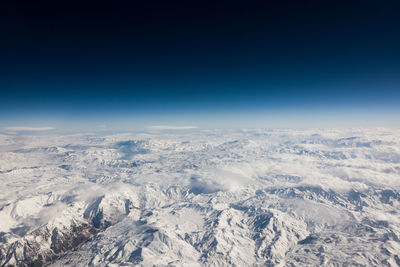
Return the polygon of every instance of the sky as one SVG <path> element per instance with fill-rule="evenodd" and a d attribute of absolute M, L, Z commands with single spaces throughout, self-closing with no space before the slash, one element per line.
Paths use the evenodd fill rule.
<path fill-rule="evenodd" d="M 0 12 L 0 128 L 23 127 L 42 129 L 140 129 L 163 126 L 188 128 L 313 127 L 400 126 L 400 1 L 368 1 L 164 1 L 94 1 L 4 2 Z"/>

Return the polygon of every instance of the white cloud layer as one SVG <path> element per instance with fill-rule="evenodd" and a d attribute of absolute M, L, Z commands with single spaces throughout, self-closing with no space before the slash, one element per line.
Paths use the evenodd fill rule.
<path fill-rule="evenodd" d="M 3 129 L 6 131 L 14 131 L 18 132 L 19 131 L 47 131 L 56 129 L 53 127 L 35 127 L 17 126 L 13 126 L 11 127 L 7 127 Z"/>
<path fill-rule="evenodd" d="M 153 126 L 148 126 L 147 129 L 154 130 L 186 130 L 199 128 L 196 126 L 179 126 L 161 125 L 157 125 Z"/>

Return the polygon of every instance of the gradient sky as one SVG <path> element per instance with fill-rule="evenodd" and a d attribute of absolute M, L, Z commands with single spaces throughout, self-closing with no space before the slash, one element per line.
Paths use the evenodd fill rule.
<path fill-rule="evenodd" d="M 400 126 L 400 1 L 184 1 L 180 2 L 162 1 L 90 1 L 83 4 L 78 1 L 26 2 L 14 1 L 8 4 L 2 3 L 0 46 L 0 127 L 21 126 L 86 129 L 103 128 L 137 129 L 152 125 L 193 125 L 201 127 L 326 127 L 349 126 Z"/>

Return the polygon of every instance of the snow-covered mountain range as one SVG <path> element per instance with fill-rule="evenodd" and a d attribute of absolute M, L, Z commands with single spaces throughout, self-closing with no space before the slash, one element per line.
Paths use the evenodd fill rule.
<path fill-rule="evenodd" d="M 136 265 L 211 266 L 400 266 L 400 131 L 396 129 L 331 129 L 281 130 L 199 130 L 186 133 L 158 132 L 127 134 L 24 135 L 0 135 L 0 266 L 131 266 Z"/>

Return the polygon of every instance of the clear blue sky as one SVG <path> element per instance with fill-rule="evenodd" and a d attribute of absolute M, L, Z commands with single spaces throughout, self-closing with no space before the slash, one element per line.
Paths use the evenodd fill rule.
<path fill-rule="evenodd" d="M 20 125 L 83 129 L 102 127 L 121 129 L 143 128 L 149 125 L 194 125 L 202 127 L 272 127 L 400 126 L 400 4 L 394 0 L 381 3 L 374 1 L 285 1 L 273 3 L 239 1 L 163 3 L 153 2 L 127 5 L 100 1 L 93 4 L 53 3 L 44 4 L 10 4 L 3 7 L 0 73 L 0 127 Z"/>

